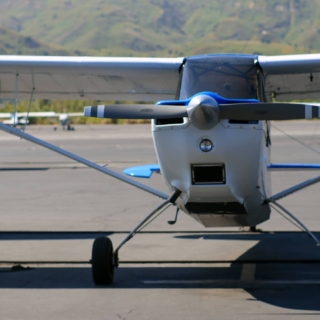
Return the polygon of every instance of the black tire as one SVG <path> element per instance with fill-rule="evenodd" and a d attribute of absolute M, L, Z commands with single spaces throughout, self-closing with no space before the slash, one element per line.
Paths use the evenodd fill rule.
<path fill-rule="evenodd" d="M 256 226 L 251 226 L 250 229 L 251 232 L 257 232 L 257 230 Z"/>
<path fill-rule="evenodd" d="M 103 285 L 112 284 L 114 276 L 113 255 L 113 247 L 112 243 L 110 239 L 106 237 L 100 237 L 94 240 L 92 251 L 92 271 L 93 281 L 98 285 Z"/>

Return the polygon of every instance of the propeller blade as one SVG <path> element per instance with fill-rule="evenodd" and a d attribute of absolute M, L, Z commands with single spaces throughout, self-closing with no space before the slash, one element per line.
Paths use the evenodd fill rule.
<path fill-rule="evenodd" d="M 305 119 L 320 118 L 320 107 L 316 105 L 310 104 L 282 103 L 243 103 L 239 104 L 228 104 L 220 105 L 220 119 L 245 120 L 282 120 Z"/>
<path fill-rule="evenodd" d="M 122 105 L 119 104 L 115 105 L 109 105 L 89 106 L 84 108 L 84 116 L 103 118 L 126 119 L 162 119 L 171 118 L 188 117 L 187 109 L 185 106 L 165 105 L 133 104 L 135 105 Z"/>

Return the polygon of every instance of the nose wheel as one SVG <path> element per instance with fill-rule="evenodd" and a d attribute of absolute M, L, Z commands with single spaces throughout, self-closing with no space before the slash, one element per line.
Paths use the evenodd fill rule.
<path fill-rule="evenodd" d="M 100 237 L 94 240 L 92 251 L 92 257 L 91 261 L 92 265 L 92 274 L 95 284 L 100 285 L 107 285 L 113 283 L 114 274 L 113 251 L 113 247 L 112 243 L 110 239 L 106 237 Z"/>

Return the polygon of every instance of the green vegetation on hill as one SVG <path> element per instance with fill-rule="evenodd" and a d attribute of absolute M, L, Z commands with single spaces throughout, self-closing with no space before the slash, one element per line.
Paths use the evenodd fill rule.
<path fill-rule="evenodd" d="M 68 55 L 79 55 L 78 51 L 63 48 L 56 45 L 49 45 L 41 42 L 29 36 L 22 35 L 15 31 L 1 27 L 0 28 L 0 54 L 5 55 L 9 55 L 13 54 L 20 55 Z"/>
<path fill-rule="evenodd" d="M 92 0 L 88 1 L 78 0 L 0 0 L 0 26 L 6 30 L 16 31 L 0 43 L 0 53 L 41 54 L 64 54 L 111 56 L 174 56 L 233 51 L 245 53 L 256 52 L 265 54 L 302 53 L 320 51 L 320 2 L 316 0 L 173 0 Z M 0 33 L 0 39 L 5 37 Z"/>

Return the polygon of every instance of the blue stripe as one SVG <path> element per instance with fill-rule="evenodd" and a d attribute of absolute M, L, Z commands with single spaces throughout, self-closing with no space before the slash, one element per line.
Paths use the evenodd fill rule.
<path fill-rule="evenodd" d="M 212 92 L 210 92 L 204 91 L 206 92 L 201 92 L 196 94 L 190 98 L 189 99 L 181 100 L 169 100 L 159 101 L 155 104 L 158 105 L 173 105 L 188 106 L 191 100 L 195 97 L 199 95 L 206 95 L 211 97 L 215 99 L 218 103 L 219 104 L 225 104 L 246 103 L 258 103 L 261 101 L 254 99 L 228 99 L 221 96 L 216 93 Z"/>
<path fill-rule="evenodd" d="M 269 169 L 320 169 L 320 164 L 297 164 L 293 163 L 291 164 L 270 164 L 266 167 Z"/>

